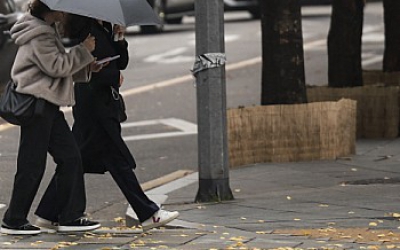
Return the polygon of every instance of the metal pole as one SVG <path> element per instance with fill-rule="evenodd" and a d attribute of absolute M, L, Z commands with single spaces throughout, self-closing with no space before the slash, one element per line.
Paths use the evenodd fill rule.
<path fill-rule="evenodd" d="M 203 67 L 196 73 L 197 101 L 198 133 L 199 180 L 199 189 L 196 198 L 196 202 L 208 202 L 234 199 L 229 184 L 229 172 L 227 142 L 226 119 L 226 97 L 225 74 L 224 21 L 224 7 L 223 0 L 195 0 L 196 34 L 196 59 Z"/>

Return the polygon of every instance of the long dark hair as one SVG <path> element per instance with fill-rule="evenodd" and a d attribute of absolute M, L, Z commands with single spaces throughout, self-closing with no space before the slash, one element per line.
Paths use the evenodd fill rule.
<path fill-rule="evenodd" d="M 45 14 L 53 11 L 45 4 L 39 0 L 31 0 L 31 1 L 29 4 L 29 5 L 28 9 L 31 14 L 32 15 L 38 18 L 43 19 L 44 15 Z"/>

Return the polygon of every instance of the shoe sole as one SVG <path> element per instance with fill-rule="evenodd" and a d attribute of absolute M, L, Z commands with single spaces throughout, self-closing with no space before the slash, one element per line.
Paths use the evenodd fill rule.
<path fill-rule="evenodd" d="M 99 228 L 102 226 L 99 224 L 91 226 L 58 226 L 58 227 L 57 231 L 61 233 L 78 232 L 82 232 L 91 231 Z"/>
<path fill-rule="evenodd" d="M 33 235 L 40 234 L 41 232 L 41 230 L 18 230 L 3 228 L 1 228 L 0 231 L 1 233 L 11 235 Z"/>
<path fill-rule="evenodd" d="M 57 228 L 52 228 L 43 226 L 35 225 L 39 227 L 40 227 L 41 232 L 44 233 L 51 233 L 49 234 L 55 233 L 57 232 Z"/>
<path fill-rule="evenodd" d="M 161 222 L 151 224 L 151 225 L 146 226 L 142 226 L 143 233 L 144 232 L 145 232 L 153 228 L 159 227 L 163 226 L 176 219 L 179 215 L 179 213 L 175 216 L 173 216 L 166 220 Z"/>
<path fill-rule="evenodd" d="M 56 233 L 57 231 L 58 226 L 56 225 L 51 225 L 47 223 L 42 223 L 37 221 L 34 225 L 40 228 L 41 232 L 44 233 Z"/>

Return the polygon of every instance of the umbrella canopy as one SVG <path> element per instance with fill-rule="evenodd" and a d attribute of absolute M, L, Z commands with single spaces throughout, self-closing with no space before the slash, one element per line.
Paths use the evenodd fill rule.
<path fill-rule="evenodd" d="M 86 16 L 105 21 L 115 24 L 119 24 L 124 26 L 135 25 L 149 25 L 160 24 L 160 21 L 158 17 L 146 0 L 39 0 L 47 5 L 50 9 L 60 11 Z"/>

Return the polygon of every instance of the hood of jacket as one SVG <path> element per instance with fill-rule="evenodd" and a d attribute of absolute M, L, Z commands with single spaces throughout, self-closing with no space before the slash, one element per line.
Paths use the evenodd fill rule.
<path fill-rule="evenodd" d="M 33 39 L 39 36 L 44 36 L 42 35 L 48 36 L 49 34 L 56 35 L 55 29 L 44 21 L 31 15 L 30 13 L 26 13 L 18 20 L 10 30 L 11 36 L 15 43 L 20 46 L 25 44 L 29 42 Z"/>

